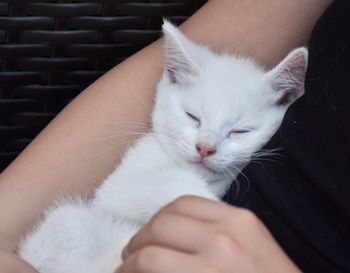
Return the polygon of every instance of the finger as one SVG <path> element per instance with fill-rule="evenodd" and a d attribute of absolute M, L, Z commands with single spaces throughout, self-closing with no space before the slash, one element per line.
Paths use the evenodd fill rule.
<path fill-rule="evenodd" d="M 134 253 L 125 261 L 121 267 L 119 267 L 116 273 L 161 273 L 196 272 L 202 272 L 204 266 L 199 263 L 199 259 L 197 259 L 195 255 L 186 254 L 173 250 L 156 246 L 150 246 L 142 249 Z"/>
<path fill-rule="evenodd" d="M 268 237 L 269 233 L 267 229 L 258 217 L 248 209 L 231 206 L 224 203 L 194 196 L 184 196 L 179 198 L 167 206 L 160 210 L 159 214 L 174 213 L 195 219 L 215 225 L 217 230 L 227 234 L 239 241 L 244 238 L 263 234 Z"/>
<path fill-rule="evenodd" d="M 138 232 L 130 241 L 123 252 L 123 257 L 124 259 L 129 255 L 148 245 L 152 245 L 165 247 L 188 253 L 195 253 L 202 248 L 208 246 L 208 240 L 210 232 L 210 228 L 208 224 L 204 222 L 178 214 L 168 213 L 164 214 L 161 214 L 155 217 Z"/>
<path fill-rule="evenodd" d="M 239 210 L 239 208 L 225 204 L 225 203 L 195 196 L 182 196 L 160 210 L 159 214 L 160 213 L 168 212 L 180 214 L 185 216 L 197 219 L 202 221 L 213 222 L 221 221 L 226 218 L 232 216 L 235 211 Z"/>

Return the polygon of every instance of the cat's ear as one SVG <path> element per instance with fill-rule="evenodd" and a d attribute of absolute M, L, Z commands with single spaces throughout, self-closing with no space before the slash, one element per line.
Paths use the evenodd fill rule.
<path fill-rule="evenodd" d="M 292 50 L 275 68 L 274 68 L 266 74 L 266 79 L 268 83 L 277 94 L 277 104 L 280 105 L 289 106 L 296 100 L 304 94 L 304 83 L 308 60 L 308 50 L 303 47 Z"/>
<path fill-rule="evenodd" d="M 172 83 L 187 84 L 191 83 L 195 77 L 199 75 L 199 67 L 195 60 L 196 51 L 199 47 L 192 42 L 176 27 L 169 22 L 164 19 L 163 29 L 165 41 L 165 70 L 168 75 L 170 80 Z"/>

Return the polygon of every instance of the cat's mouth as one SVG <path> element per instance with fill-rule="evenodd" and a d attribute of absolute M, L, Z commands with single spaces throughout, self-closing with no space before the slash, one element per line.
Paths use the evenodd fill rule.
<path fill-rule="evenodd" d="M 220 170 L 219 170 L 210 164 L 207 160 L 203 159 L 195 160 L 186 160 L 190 163 L 194 165 L 199 168 L 204 169 L 213 173 L 220 173 Z"/>
<path fill-rule="evenodd" d="M 201 167 L 206 169 L 214 173 L 216 173 L 219 171 L 213 167 L 208 163 L 204 160 L 203 159 L 197 162 L 197 164 Z"/>

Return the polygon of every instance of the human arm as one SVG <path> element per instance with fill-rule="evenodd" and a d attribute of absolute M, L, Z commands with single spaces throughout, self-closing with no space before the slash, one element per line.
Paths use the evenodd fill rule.
<path fill-rule="evenodd" d="M 26 149 L 0 176 L 0 230 L 1 246 L 5 251 L 14 252 L 19 238 L 40 216 L 49 203 L 58 196 L 74 192 L 86 196 L 110 172 L 117 163 L 125 146 L 116 144 L 129 141 L 129 137 L 110 138 L 125 128 L 125 117 L 129 117 L 127 121 L 145 123 L 149 117 L 154 91 L 162 69 L 162 43 L 157 42 L 138 53 L 108 73 L 92 85 L 74 100 Z M 330 2 L 329 0 L 301 0 L 293 1 L 285 0 L 241 1 L 212 0 L 183 25 L 184 32 L 194 40 L 206 44 L 215 49 L 240 53 L 254 57 L 267 66 L 272 66 L 289 50 L 306 42 L 317 19 Z"/>

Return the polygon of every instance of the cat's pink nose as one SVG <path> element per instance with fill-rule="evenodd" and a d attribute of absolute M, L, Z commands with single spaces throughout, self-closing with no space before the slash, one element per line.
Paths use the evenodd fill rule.
<path fill-rule="evenodd" d="M 201 156 L 202 157 L 208 157 L 215 154 L 216 153 L 216 149 L 212 147 L 209 147 L 203 144 L 198 143 L 197 145 L 196 143 L 196 149 Z"/>

